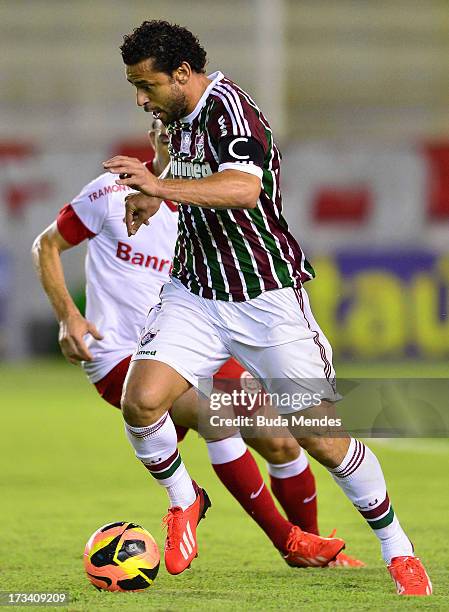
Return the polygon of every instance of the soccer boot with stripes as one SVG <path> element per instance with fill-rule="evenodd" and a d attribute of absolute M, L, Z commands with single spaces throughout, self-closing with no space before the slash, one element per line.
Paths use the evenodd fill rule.
<path fill-rule="evenodd" d="M 335 559 L 329 562 L 328 567 L 332 568 L 341 567 L 365 567 L 366 564 L 362 561 L 354 557 L 352 557 L 342 552 L 337 554 Z"/>
<path fill-rule="evenodd" d="M 396 586 L 397 594 L 401 595 L 424 596 L 432 594 L 432 584 L 426 572 L 424 567 L 419 558 L 411 556 L 400 556 L 392 559 L 390 565 L 388 565 L 388 570 Z"/>
<path fill-rule="evenodd" d="M 330 561 L 327 567 L 335 568 L 338 567 L 365 567 L 365 563 L 358 559 L 354 557 L 348 555 L 343 552 L 339 552 L 334 560 Z M 336 532 L 336 529 L 334 529 L 329 537 L 333 538 Z"/>
<path fill-rule="evenodd" d="M 283 557 L 287 564 L 293 567 L 323 567 L 328 565 L 330 561 L 334 560 L 340 551 L 345 547 L 345 543 L 343 539 L 332 537 L 324 537 L 308 533 L 303 531 L 297 526 L 293 526 L 288 537 Z"/>
<path fill-rule="evenodd" d="M 196 528 L 199 522 L 205 516 L 207 509 L 212 505 L 205 490 L 199 487 L 193 482 L 197 495 L 196 499 L 193 504 L 183 511 L 181 507 L 174 507 L 169 509 L 167 514 L 163 519 L 163 523 L 167 528 L 167 534 L 165 544 L 165 563 L 167 571 L 171 574 L 179 574 L 189 567 L 193 559 L 198 556 L 198 549 L 196 535 Z"/>

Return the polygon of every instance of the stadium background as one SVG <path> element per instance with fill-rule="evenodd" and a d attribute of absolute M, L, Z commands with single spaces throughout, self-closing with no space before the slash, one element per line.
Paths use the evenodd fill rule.
<path fill-rule="evenodd" d="M 334 345 L 338 372 L 360 375 L 448 376 L 449 336 L 449 5 L 443 0 L 367 0 L 226 0 L 193 1 L 37 0 L 5 0 L 0 3 L 0 58 L 1 86 L 0 115 L 0 374 L 5 401 L 2 454 L 10 469 L 1 476 L 10 500 L 10 519 L 25 511 L 29 499 L 18 494 L 14 482 L 28 471 L 17 466 L 30 459 L 43 470 L 30 489 L 55 469 L 53 452 L 60 452 L 56 433 L 42 432 L 42 422 L 56 420 L 71 429 L 72 443 L 90 451 L 80 464 L 93 478 L 102 478 L 105 466 L 121 467 L 116 458 L 98 463 L 84 434 L 90 427 L 103 427 L 118 444 L 120 460 L 134 473 L 135 467 L 114 419 L 88 387 L 80 372 L 61 363 L 57 355 L 57 327 L 31 267 L 30 250 L 33 237 L 53 219 L 58 209 L 101 171 L 101 161 L 118 151 L 146 155 L 145 133 L 150 118 L 134 106 L 134 93 L 124 77 L 118 48 L 122 35 L 146 18 L 162 18 L 184 24 L 197 34 L 208 52 L 210 71 L 220 69 L 252 93 L 272 123 L 284 156 L 283 181 L 286 217 L 313 263 L 319 277 L 307 286 L 318 320 Z M 433 476 L 447 503 L 447 483 L 435 468 L 437 458 L 448 458 L 448 448 L 443 442 L 401 443 L 382 451 L 393 475 L 403 461 L 421 467 L 420 478 L 433 466 Z M 81 303 L 83 292 L 83 248 L 64 256 L 68 285 Z M 61 473 L 52 494 L 66 496 L 65 509 L 71 514 L 71 494 Z M 18 426 L 30 449 L 20 453 L 8 434 Z M 322 481 L 323 500 L 332 500 L 332 486 Z M 51 513 L 51 505 L 41 502 L 42 513 Z M 145 482 L 140 472 L 128 482 Z M 409 482 L 408 495 L 420 497 Z M 87 529 L 80 517 L 80 538 Z M 374 548 L 366 556 L 379 560 Z M 192 458 L 202 465 L 204 453 Z M 92 406 L 98 407 L 100 416 L 92 416 Z M 324 522 L 330 518 L 322 503 Z M 398 470 L 396 490 L 403 480 Z M 72 409 L 83 415 L 74 420 Z M 73 476 L 72 462 L 65 466 Z M 102 523 L 101 513 L 91 514 Z"/>
<path fill-rule="evenodd" d="M 417 356 L 429 360 L 449 355 L 449 322 L 447 318 L 449 199 L 449 6 L 440 0 L 382 2 L 263 0 L 225 2 L 151 2 L 151 16 L 177 20 L 196 31 L 208 51 L 210 71 L 220 68 L 253 94 L 273 124 L 284 155 L 283 179 L 286 214 L 294 231 L 315 264 L 321 281 L 309 285 L 317 316 L 334 343 L 337 354 L 357 359 Z M 101 172 L 100 162 L 115 151 L 138 151 L 145 157 L 148 117 L 135 108 L 132 88 L 126 83 L 118 50 L 122 35 L 148 15 L 147 2 L 19 0 L 0 3 L 2 95 L 0 114 L 0 355 L 5 359 L 19 358 L 48 349 L 49 308 L 29 264 L 29 246 L 36 232 L 52 219 L 59 207 L 76 194 L 82 185 Z M 67 258 L 68 283 L 76 293 L 82 289 L 82 253 Z"/>

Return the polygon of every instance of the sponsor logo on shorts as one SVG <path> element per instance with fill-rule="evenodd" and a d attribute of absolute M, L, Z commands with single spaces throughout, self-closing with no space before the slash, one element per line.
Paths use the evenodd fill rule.
<path fill-rule="evenodd" d="M 258 380 L 255 379 L 248 371 L 244 370 L 240 376 L 240 383 L 241 387 L 245 392 L 250 393 L 256 393 L 262 389 L 262 387 Z"/>
<path fill-rule="evenodd" d="M 144 355 L 151 356 L 155 356 L 157 351 L 155 350 L 149 351 L 141 350 L 137 352 L 137 355 Z"/>
<path fill-rule="evenodd" d="M 142 336 L 140 340 L 140 344 L 142 347 L 149 343 L 154 339 L 158 332 L 158 330 L 150 330 Z"/>

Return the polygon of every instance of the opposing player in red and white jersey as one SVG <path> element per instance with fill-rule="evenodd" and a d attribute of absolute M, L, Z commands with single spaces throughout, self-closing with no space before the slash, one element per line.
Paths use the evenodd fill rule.
<path fill-rule="evenodd" d="M 168 280 L 177 232 L 177 206 L 170 202 L 164 202 L 159 211 L 137 236 L 128 238 L 123 220 L 124 198 L 132 190 L 116 185 L 107 172 L 85 186 L 77 197 L 62 208 L 55 222 L 36 239 L 33 250 L 34 260 L 43 286 L 53 306 L 60 325 L 59 339 L 63 355 L 72 363 L 81 363 L 88 377 L 105 400 L 119 408 L 123 385 L 140 330 L 144 326 L 148 305 L 157 304 L 162 284 Z M 239 435 L 207 443 L 211 462 L 221 481 L 265 532 L 289 564 L 297 566 L 318 564 L 314 559 L 304 561 L 288 546 L 296 526 L 318 536 L 315 480 L 305 455 L 286 429 L 284 438 L 252 440 L 252 443 L 267 461 L 273 491 L 286 512 L 288 521 L 278 512 L 254 459 Z M 60 253 L 82 242 L 89 239 L 86 264 L 87 298 L 86 317 L 80 314 L 65 285 Z M 171 414 L 176 425 L 178 440 L 183 438 L 188 428 L 198 428 L 198 412 L 196 395 L 189 391 L 172 409 Z M 147 164 L 153 172 L 159 173 L 168 162 L 167 135 L 161 121 L 154 121 L 149 137 L 155 151 L 154 162 Z M 248 373 L 234 359 L 230 359 L 217 374 L 217 378 L 237 380 Z M 361 566 L 360 562 L 342 553 L 331 563 L 336 566 Z M 182 502 L 176 478 L 167 488 L 178 504 Z M 171 479 L 170 474 L 161 478 L 164 468 L 154 472 L 154 465 L 148 470 L 164 481 Z"/>

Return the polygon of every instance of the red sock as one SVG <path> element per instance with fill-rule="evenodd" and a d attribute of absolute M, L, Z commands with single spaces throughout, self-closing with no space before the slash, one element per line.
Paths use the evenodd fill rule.
<path fill-rule="evenodd" d="M 277 549 L 283 550 L 292 526 L 279 512 L 269 491 L 264 482 L 256 462 L 250 452 L 247 450 L 242 456 L 235 460 L 226 463 L 212 464 L 215 471 L 220 480 L 245 510 L 263 530 Z"/>
<path fill-rule="evenodd" d="M 278 478 L 271 475 L 270 477 L 272 490 L 291 522 L 307 532 L 319 535 L 317 516 L 317 504 L 315 479 L 309 465 L 299 474 L 286 478 Z"/>

